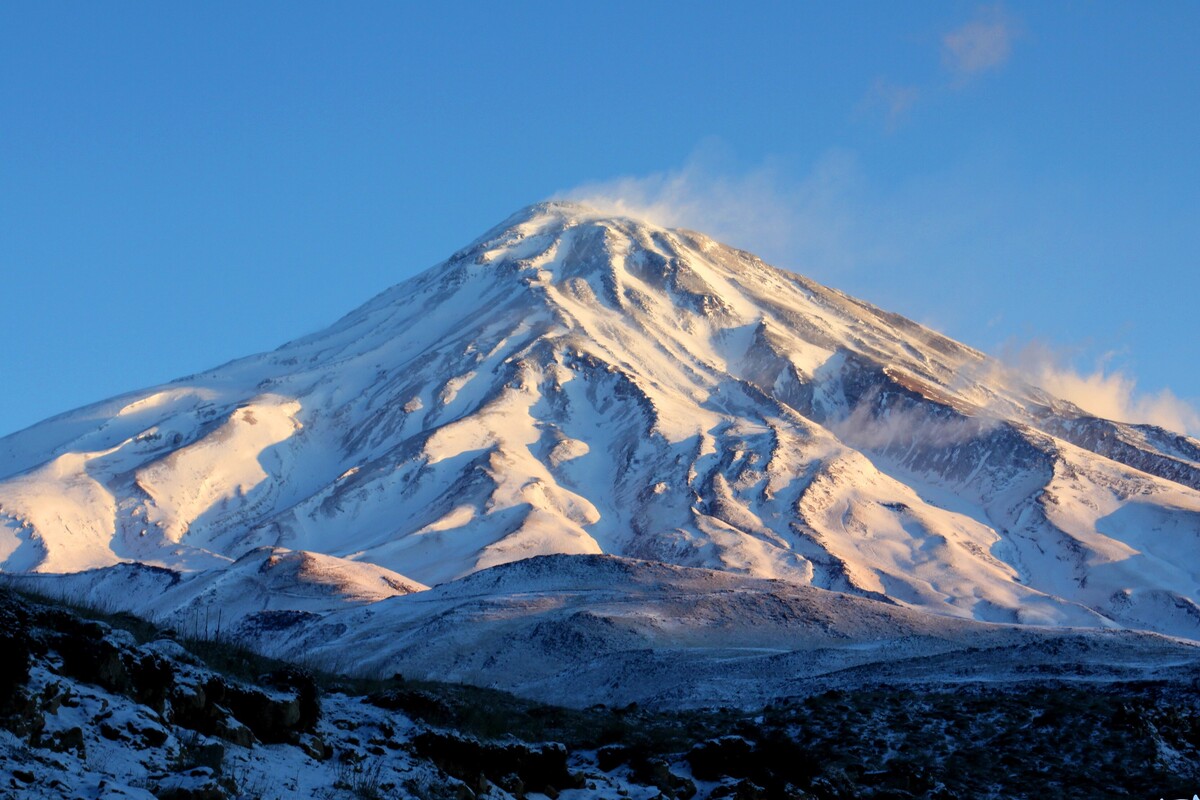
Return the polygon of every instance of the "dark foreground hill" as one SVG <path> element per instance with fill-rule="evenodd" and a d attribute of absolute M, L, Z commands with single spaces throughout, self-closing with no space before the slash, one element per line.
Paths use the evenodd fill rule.
<path fill-rule="evenodd" d="M 185 639 L 128 616 L 99 614 L 4 591 L 0 604 L 0 796 L 16 798 L 142 798 L 210 800 L 229 798 L 640 798 L 907 798 L 1182 797 L 1200 783 L 1200 671 L 1191 666 L 1163 670 L 1160 679 L 1077 684 L 1065 676 L 966 684 L 885 683 L 782 700 L 762 709 L 667 712 L 601 705 L 581 710 L 537 704 L 500 692 L 459 685 L 392 680 L 365 682 L 316 675 L 227 644 Z"/>

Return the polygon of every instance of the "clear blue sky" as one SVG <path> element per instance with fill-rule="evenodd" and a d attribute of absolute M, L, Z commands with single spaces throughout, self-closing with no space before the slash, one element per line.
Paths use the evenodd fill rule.
<path fill-rule="evenodd" d="M 1200 399 L 1200 4 L 1091 2 L 768 4 L 633 3 L 315 4 L 313 3 L 7 3 L 0 7 L 0 268 L 5 302 L 0 320 L 0 435 L 85 403 L 199 370 L 318 329 L 383 289 L 440 260 L 518 207 L 585 183 L 660 196 L 736 244 L 995 353 L 1036 341 L 1072 356 L 1085 373 L 1105 354 L 1144 390 Z"/>

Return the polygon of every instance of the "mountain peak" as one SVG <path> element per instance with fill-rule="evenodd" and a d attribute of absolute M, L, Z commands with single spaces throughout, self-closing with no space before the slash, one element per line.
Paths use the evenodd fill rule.
<path fill-rule="evenodd" d="M 367 563 L 428 586 L 493 566 L 545 554 L 608 554 L 777 579 L 891 600 L 926 611 L 990 621 L 1150 627 L 1184 636 L 1200 636 L 1196 572 L 1192 534 L 1200 528 L 1200 446 L 1151 438 L 1128 425 L 1061 415 L 1052 404 L 1005 380 L 980 354 L 940 334 L 703 237 L 565 200 L 528 205 L 438 267 L 391 288 L 320 333 L 175 383 L 113 399 L 0 440 L 0 568 L 66 572 L 133 561 L 184 570 L 231 569 L 233 561 L 262 546 Z M 332 583 L 350 567 L 321 562 Z"/>
<path fill-rule="evenodd" d="M 555 222 L 565 225 L 575 224 L 581 221 L 602 219 L 608 216 L 595 206 L 573 200 L 557 198 L 539 201 L 522 207 L 485 233 L 483 238 L 500 231 L 528 224 L 537 221 L 547 224 Z"/>
<path fill-rule="evenodd" d="M 594 202 L 587 202 L 566 198 L 551 198 L 528 205 L 514 214 L 512 218 L 550 216 L 570 220 L 620 220 L 645 225 L 653 225 L 651 221 L 643 216 L 632 213 L 627 209 L 604 208 Z"/>
<path fill-rule="evenodd" d="M 633 230 L 675 231 L 680 230 L 658 224 L 643 214 L 639 214 L 620 204 L 605 208 L 597 204 L 562 198 L 552 198 L 527 205 L 517 211 L 477 239 L 476 243 L 496 238 L 508 231 L 517 230 L 526 235 L 534 231 L 544 234 L 552 234 L 583 224 L 598 224 L 616 229 Z"/>
<path fill-rule="evenodd" d="M 553 199 L 532 204 L 519 210 L 486 232 L 442 265 L 432 268 L 434 273 L 459 268 L 463 263 L 514 267 L 518 273 L 545 271 L 572 276 L 590 272 L 624 268 L 627 256 L 641 262 L 645 251 L 654 251 L 649 260 L 660 260 L 675 266 L 683 244 L 677 239 L 682 232 L 660 227 L 648 221 L 571 200 Z M 689 239 L 703 238 L 692 234 Z"/>

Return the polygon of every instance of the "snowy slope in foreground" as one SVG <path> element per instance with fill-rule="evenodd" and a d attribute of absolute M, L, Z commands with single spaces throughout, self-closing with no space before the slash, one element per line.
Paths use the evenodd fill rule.
<path fill-rule="evenodd" d="M 134 612 L 188 632 L 230 635 L 268 654 L 333 671 L 376 677 L 400 673 L 411 678 L 470 683 L 566 706 L 641 704 L 668 708 L 726 706 L 757 708 L 779 697 L 812 695 L 833 688 L 882 683 L 907 685 L 943 681 L 1019 682 L 1033 678 L 1107 683 L 1160 679 L 1172 672 L 1200 669 L 1200 645 L 1151 633 L 987 623 L 927 613 L 876 600 L 791 583 L 601 555 L 541 556 L 486 569 L 427 591 L 399 593 L 378 601 L 351 597 L 338 609 L 323 614 L 310 591 L 263 591 L 282 554 L 258 551 L 240 563 L 240 578 L 230 581 L 222 570 L 184 575 L 132 564 L 70 575 L 33 574 L 9 579 L 34 591 L 59 590 L 71 596 L 112 596 L 135 586 Z"/>
<path fill-rule="evenodd" d="M 887 601 L 901 608 L 981 622 L 1143 628 L 1200 640 L 1200 441 L 1159 429 L 1100 420 L 1015 379 L 979 353 L 941 335 L 697 234 L 603 215 L 573 204 L 549 203 L 525 209 L 445 262 L 375 298 L 324 331 L 202 374 L 69 413 L 0 440 L 0 565 L 8 572 L 70 573 L 136 561 L 182 574 L 176 610 L 197 608 L 198 587 L 243 586 L 242 605 L 319 614 L 398 603 L 386 598 L 536 555 L 602 553 L 727 572 Z M 254 571 L 275 558 L 291 566 L 272 584 Z M 114 588 L 112 603 L 144 603 Z"/>

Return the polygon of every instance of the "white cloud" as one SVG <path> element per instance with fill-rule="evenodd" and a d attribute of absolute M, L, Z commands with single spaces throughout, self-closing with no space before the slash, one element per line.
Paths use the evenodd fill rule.
<path fill-rule="evenodd" d="M 1014 22 L 998 7 L 981 9 L 974 19 L 942 36 L 942 47 L 943 63 L 956 77 L 958 81 L 964 82 L 983 72 L 999 68 L 1009 59 L 1017 30 Z"/>
<path fill-rule="evenodd" d="M 1109 367 L 1114 355 L 1110 353 L 1100 358 L 1091 372 L 1082 372 L 1070 365 L 1065 357 L 1044 344 L 1035 342 L 1005 357 L 1026 380 L 1096 416 L 1123 422 L 1154 424 L 1172 431 L 1200 434 L 1200 411 L 1167 388 L 1154 392 L 1138 392 L 1136 379 L 1119 369 Z"/>

